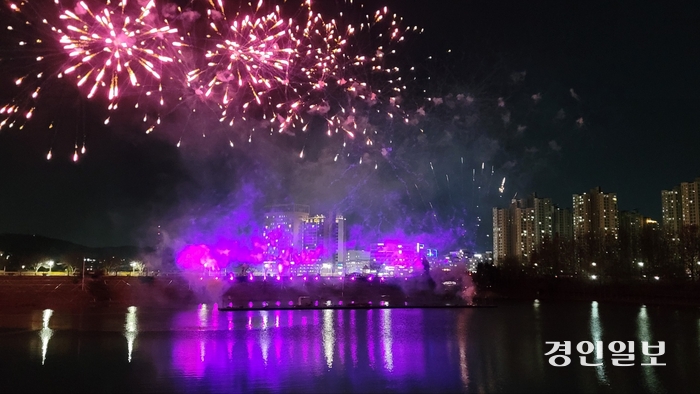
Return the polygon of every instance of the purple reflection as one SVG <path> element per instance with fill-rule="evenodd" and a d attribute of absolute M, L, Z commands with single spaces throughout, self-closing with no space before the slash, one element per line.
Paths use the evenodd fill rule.
<path fill-rule="evenodd" d="M 301 323 L 303 329 L 302 331 L 304 335 L 305 340 L 302 341 L 302 358 L 304 365 L 308 364 L 309 352 L 309 348 L 308 337 L 307 317 L 306 316 L 302 316 Z"/>
<path fill-rule="evenodd" d="M 283 362 L 282 355 L 282 351 L 283 341 L 282 334 L 279 330 L 275 330 L 272 334 L 273 335 L 273 339 L 275 351 L 275 355 L 277 363 L 278 366 Z M 276 318 L 276 323 L 275 328 L 279 328 L 280 311 L 276 311 L 275 320 Z"/>
<path fill-rule="evenodd" d="M 425 369 L 441 370 L 426 363 L 427 349 L 431 351 L 430 360 L 453 358 L 440 340 L 426 338 L 423 325 L 426 313 L 421 310 L 353 310 L 346 311 L 316 310 L 221 312 L 211 306 L 202 305 L 195 310 L 179 313 L 175 319 L 175 326 L 186 330 L 177 332 L 172 343 L 172 351 L 168 361 L 182 376 L 200 379 L 212 387 L 198 386 L 187 390 L 195 392 L 236 390 L 254 387 L 266 391 L 284 391 L 290 387 L 287 382 L 328 377 L 329 370 L 363 380 L 378 375 L 380 379 L 392 381 L 397 391 L 408 391 L 407 379 L 432 379 Z M 454 350 L 454 357 L 458 357 L 462 381 L 468 381 L 469 372 L 466 367 L 466 343 L 463 339 Z M 466 320 L 458 319 L 460 331 L 466 330 Z M 284 312 L 287 319 L 281 318 Z"/>
<path fill-rule="evenodd" d="M 338 357 L 342 365 L 346 364 L 345 363 L 345 334 L 344 317 L 345 313 L 341 310 L 336 311 L 337 321 L 337 339 L 336 337 L 338 348 Z"/>
<path fill-rule="evenodd" d="M 353 367 L 356 367 L 358 362 L 357 352 L 358 344 L 357 332 L 356 317 L 356 310 L 350 310 L 350 318 L 351 340 L 351 354 L 353 365 Z"/>
<path fill-rule="evenodd" d="M 393 351 L 392 347 L 393 343 L 393 339 L 391 322 L 391 309 L 383 309 L 380 311 L 381 321 L 381 334 L 382 340 L 381 345 L 383 357 L 384 367 L 387 371 L 392 372 L 394 368 L 393 355 Z"/>
<path fill-rule="evenodd" d="M 375 328 L 373 324 L 373 315 L 374 311 L 370 309 L 371 310 L 367 310 L 367 346 L 369 362 L 369 366 L 374 369 L 375 367 L 375 341 L 374 336 Z"/>
<path fill-rule="evenodd" d="M 195 377 L 200 378 L 204 376 L 205 364 L 200 355 L 202 344 L 190 337 L 175 338 L 172 348 L 172 354 L 173 366 L 185 376 L 190 377 Z"/>

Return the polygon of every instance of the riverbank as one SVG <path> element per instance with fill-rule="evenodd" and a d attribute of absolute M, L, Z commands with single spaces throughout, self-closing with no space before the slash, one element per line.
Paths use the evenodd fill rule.
<path fill-rule="evenodd" d="M 389 303 L 393 305 L 439 305 L 463 303 L 453 292 L 437 294 L 428 288 L 424 279 L 375 281 L 324 278 L 304 280 L 300 278 L 279 280 L 256 278 L 251 281 L 180 275 L 151 277 L 130 277 L 106 276 L 91 278 L 47 276 L 0 276 L 0 310 L 46 309 L 61 310 L 80 310 L 88 308 L 123 307 L 133 306 L 151 308 L 178 308 L 203 303 L 216 303 L 220 305 L 255 307 L 297 305 L 300 297 L 306 297 L 311 305 L 361 304 Z"/>
<path fill-rule="evenodd" d="M 502 300 L 579 301 L 598 301 L 653 305 L 673 305 L 700 306 L 700 284 L 691 282 L 681 283 L 583 283 L 572 280 L 528 280 L 515 283 L 479 287 L 472 299 L 466 300 L 459 297 L 456 289 L 437 291 L 430 289 L 424 278 L 419 277 L 408 280 L 344 280 L 337 278 L 264 280 L 258 277 L 251 281 L 228 280 L 173 275 L 153 277 L 127 277 L 107 276 L 92 278 L 46 276 L 0 276 L 0 310 L 52 309 L 57 310 L 84 310 L 92 308 L 122 308 L 130 306 L 175 309 L 203 303 L 242 308 L 265 308 L 298 306 L 301 296 L 310 306 L 339 305 L 379 305 L 386 303 L 393 305 L 427 306 L 436 305 L 496 305 Z"/>

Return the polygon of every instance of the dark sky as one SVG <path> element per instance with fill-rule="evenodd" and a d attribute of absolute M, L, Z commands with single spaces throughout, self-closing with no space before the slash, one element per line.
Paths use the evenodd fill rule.
<path fill-rule="evenodd" d="M 513 141 L 499 141 L 503 157 L 493 158 L 499 177 L 509 177 L 504 195 L 488 203 L 505 205 L 513 194 L 537 193 L 569 208 L 572 195 L 600 186 L 607 192 L 617 192 L 620 210 L 638 209 L 642 214 L 660 219 L 660 191 L 700 176 L 699 136 L 700 72 L 700 5 L 696 2 L 638 1 L 634 2 L 502 1 L 391 1 L 386 3 L 410 25 L 425 27 L 425 33 L 411 38 L 406 58 L 414 59 L 432 80 L 427 86 L 437 97 L 447 93 L 450 86 L 480 87 L 483 94 L 498 97 L 513 72 L 526 72 L 525 81 L 515 89 L 523 98 L 540 92 L 555 113 L 560 102 L 568 117 L 582 117 L 586 126 L 574 130 L 551 127 L 551 119 L 536 118 L 528 125 L 523 145 L 540 147 L 527 154 L 521 149 L 512 149 Z M 55 135 L 43 129 L 8 130 L 0 131 L 0 233 L 35 233 L 95 246 L 145 243 L 153 224 L 181 212 L 186 201 L 188 214 L 195 214 L 204 205 L 219 206 L 240 185 L 248 163 L 202 141 L 178 149 L 174 146 L 178 137 L 171 134 L 149 135 L 134 131 L 128 121 L 110 128 L 100 125 L 104 115 L 97 104 L 73 104 L 79 117 Z M 75 135 L 87 135 L 88 153 L 77 164 L 70 161 Z M 290 172 L 270 170 L 270 181 L 283 189 Z M 482 228 L 490 228 L 489 207 L 483 207 Z M 297 149 L 304 141 L 277 141 Z M 54 146 L 54 160 L 44 160 L 49 146 Z M 252 168 L 266 168 L 259 157 Z M 478 239 L 478 247 L 488 247 L 484 238 Z M 440 61 L 425 62 L 431 54 Z M 13 67 L 3 60 L 0 69 Z M 570 88 L 580 99 L 571 98 Z M 265 170 L 256 177 L 267 178 Z M 9 100 L 0 93 L 1 102 Z M 277 200 L 268 196 L 267 203 Z"/>

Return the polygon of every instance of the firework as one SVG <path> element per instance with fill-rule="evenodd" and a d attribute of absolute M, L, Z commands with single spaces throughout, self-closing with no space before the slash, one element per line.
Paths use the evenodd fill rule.
<path fill-rule="evenodd" d="M 307 131 L 309 117 L 322 116 L 327 122 L 329 135 L 343 131 L 346 136 L 354 138 L 358 125 L 355 119 L 358 109 L 371 107 L 383 100 L 395 103 L 400 88 L 384 89 L 386 83 L 401 83 L 401 77 L 395 78 L 398 68 L 383 69 L 385 44 L 403 40 L 395 20 L 388 16 L 388 9 L 364 17 L 368 20 L 356 25 L 345 23 L 339 18 L 328 18 L 314 11 L 308 1 L 301 7 L 290 7 L 295 11 L 287 12 L 279 6 L 269 8 L 261 1 L 244 9 L 238 7 L 232 17 L 223 2 L 211 3 L 207 13 L 210 33 L 207 38 L 213 45 L 202 52 L 206 63 L 187 72 L 188 85 L 192 86 L 206 98 L 215 100 L 222 106 L 221 121 L 233 125 L 237 119 L 254 119 L 268 122 L 270 129 L 293 134 L 297 131 Z M 383 44 L 368 50 L 366 44 L 354 43 L 358 30 L 367 35 L 375 35 L 374 40 Z M 375 75 L 386 81 L 376 90 L 372 82 Z M 383 27 L 385 18 L 390 29 L 378 34 L 378 25 Z"/>
<path fill-rule="evenodd" d="M 98 95 L 107 99 L 107 109 L 113 110 L 117 109 L 119 99 L 127 90 L 139 96 L 137 100 L 157 98 L 163 106 L 163 96 L 152 92 L 162 92 L 161 77 L 164 64 L 173 63 L 174 57 L 165 54 L 172 52 L 171 47 L 179 45 L 177 30 L 168 26 L 167 21 L 159 19 L 153 0 L 141 5 L 124 0 L 116 4 L 109 3 L 93 6 L 81 1 L 64 10 L 58 0 L 51 4 L 24 1 L 7 4 L 12 13 L 13 19 L 5 28 L 12 34 L 9 55 L 4 59 L 16 87 L 13 97 L 9 103 L 0 108 L 0 115 L 5 116 L 0 122 L 0 127 L 24 127 L 25 123 L 34 117 L 34 112 L 43 107 L 55 108 L 77 100 L 63 96 L 72 89 L 66 89 L 65 82 L 73 83 L 84 97 L 90 99 Z M 77 161 L 79 154 L 85 154 L 85 134 L 80 138 L 77 131 L 73 160 Z M 49 93 L 49 98 L 45 102 L 50 104 L 41 104 L 40 97 Z M 52 120 L 48 126 L 54 134 L 57 130 Z M 108 115 L 103 123 L 108 126 L 111 119 Z M 46 158 L 51 159 L 53 155 L 51 147 Z"/>
<path fill-rule="evenodd" d="M 8 46 L 14 50 L 3 56 L 6 72 L 12 79 L 12 92 L 14 96 L 9 102 L 0 108 L 0 115 L 3 119 L 0 123 L 0 127 L 16 127 L 23 128 L 25 123 L 33 118 L 43 86 L 49 80 L 53 80 L 56 76 L 61 79 L 60 68 L 53 60 L 56 54 L 55 48 L 51 46 L 51 31 L 54 30 L 46 19 L 39 19 L 30 17 L 24 11 L 27 4 L 23 2 L 18 4 L 12 3 L 7 4 L 13 18 L 6 28 L 6 37 L 11 41 Z"/>
<path fill-rule="evenodd" d="M 85 85 L 90 86 L 86 98 L 92 98 L 100 88 L 105 88 L 111 110 L 120 96 L 120 90 L 125 86 L 142 87 L 144 79 L 150 78 L 160 81 L 162 64 L 174 62 L 173 58 L 164 54 L 166 45 L 179 46 L 177 30 L 158 20 L 154 0 L 149 1 L 144 7 L 131 6 L 127 0 L 123 0 L 114 6 L 108 5 L 93 11 L 83 0 L 76 5 L 75 11 L 65 10 L 59 18 L 65 22 L 65 28 L 58 31 L 63 49 L 68 52 L 69 59 L 63 72 L 66 75 L 76 75 L 78 87 Z"/>
<path fill-rule="evenodd" d="M 38 97 L 57 79 L 72 81 L 85 98 L 103 101 L 109 111 L 116 110 L 122 98 L 128 95 L 139 112 L 127 115 L 143 117 L 148 133 L 161 123 L 161 118 L 183 107 L 193 108 L 203 102 L 222 121 L 233 127 L 237 120 L 262 122 L 260 129 L 294 134 L 307 131 L 312 117 L 324 118 L 329 137 L 338 134 L 347 140 L 362 135 L 359 141 L 366 148 L 375 144 L 372 135 L 381 125 L 370 118 L 381 112 L 388 121 L 407 116 L 401 107 L 403 83 L 399 68 L 387 66 L 386 57 L 396 52 L 390 47 L 402 41 L 406 30 L 399 29 L 400 19 L 385 9 L 353 19 L 342 11 L 331 17 L 312 10 L 310 0 L 299 4 L 271 5 L 262 1 L 234 7 L 223 1 L 210 1 L 200 18 L 189 18 L 196 11 L 184 10 L 170 4 L 158 11 L 155 1 L 123 1 L 98 4 L 81 0 L 66 7 L 56 0 L 50 8 L 26 1 L 8 6 L 37 37 L 34 41 L 19 39 L 18 53 L 26 55 L 28 44 L 32 44 L 31 54 L 39 53 L 30 73 L 21 74 L 13 80 L 21 90 L 11 102 L 0 109 L 1 126 L 13 126 L 19 117 L 25 122 L 32 117 L 38 106 Z M 76 139 L 75 157 L 85 146 Z M 109 126 L 115 117 L 109 114 L 103 124 Z M 206 30 L 204 38 L 196 35 Z"/>

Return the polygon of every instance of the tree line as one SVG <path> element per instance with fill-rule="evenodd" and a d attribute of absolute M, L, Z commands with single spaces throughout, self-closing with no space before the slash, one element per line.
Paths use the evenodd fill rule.
<path fill-rule="evenodd" d="M 576 240 L 559 237 L 545 237 L 538 247 L 526 258 L 507 257 L 498 263 L 496 268 L 504 274 L 513 273 L 520 275 L 539 277 L 559 277 L 601 281 L 640 280 L 653 281 L 657 280 L 696 281 L 700 278 L 700 229 L 697 225 L 685 226 L 677 233 L 668 232 L 656 227 L 646 226 L 640 231 L 632 231 L 621 227 L 617 236 L 610 234 L 605 235 L 590 233 Z"/>

